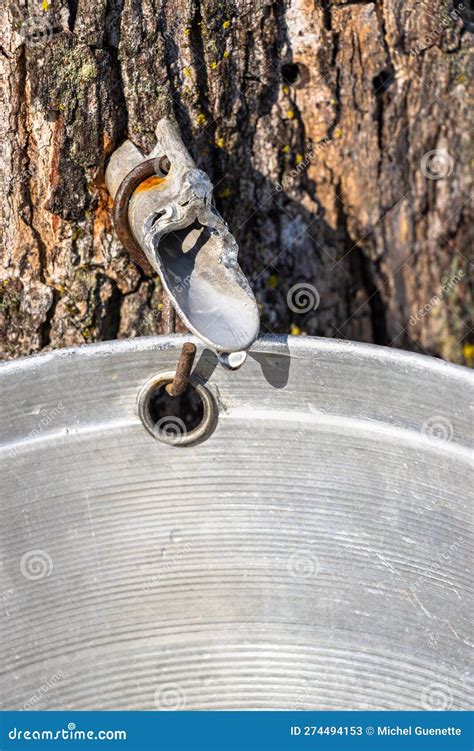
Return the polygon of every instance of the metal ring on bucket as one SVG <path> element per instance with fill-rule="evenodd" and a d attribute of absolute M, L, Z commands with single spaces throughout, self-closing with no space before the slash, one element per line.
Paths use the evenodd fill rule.
<path fill-rule="evenodd" d="M 157 429 L 157 423 L 152 419 L 149 409 L 149 402 L 152 395 L 159 389 L 172 382 L 175 376 L 175 371 L 168 371 L 154 376 L 145 383 L 139 393 L 138 400 L 138 412 L 145 429 L 156 439 L 171 446 L 186 446 L 202 441 L 212 433 L 217 419 L 217 408 L 213 397 L 206 387 L 190 377 L 190 385 L 196 392 L 201 399 L 203 410 L 203 416 L 199 425 L 188 432 L 182 420 L 178 418 L 168 417 L 162 418 L 167 421 L 162 430 Z"/>
<path fill-rule="evenodd" d="M 128 173 L 121 183 L 116 193 L 113 208 L 113 221 L 117 236 L 121 243 L 135 262 L 148 274 L 155 273 L 144 252 L 134 237 L 129 226 L 128 211 L 128 204 L 135 190 L 146 180 L 156 175 L 158 170 L 166 175 L 170 168 L 169 161 L 165 155 L 160 158 L 153 158 L 140 163 Z"/>

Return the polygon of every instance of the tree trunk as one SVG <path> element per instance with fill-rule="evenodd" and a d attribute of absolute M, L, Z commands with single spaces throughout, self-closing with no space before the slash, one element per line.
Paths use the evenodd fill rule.
<path fill-rule="evenodd" d="M 473 349 L 468 340 L 469 287 L 468 283 L 469 104 L 472 4 L 422 0 L 386 0 L 375 2 L 326 0 L 45 0 L 25 6 L 13 1 L 2 14 L 2 163 L 4 175 L 1 325 L 4 358 L 99 340 L 161 333 L 161 283 L 136 267 L 115 238 L 110 218 L 111 202 L 104 185 L 104 166 L 109 155 L 127 136 L 145 151 L 152 149 L 157 119 L 167 114 L 177 121 L 190 152 L 214 182 L 217 205 L 240 244 L 240 260 L 261 305 L 262 330 L 349 338 L 426 352 L 460 363 L 468 362 Z M 309 284 L 309 302 L 295 306 L 293 286 Z"/>

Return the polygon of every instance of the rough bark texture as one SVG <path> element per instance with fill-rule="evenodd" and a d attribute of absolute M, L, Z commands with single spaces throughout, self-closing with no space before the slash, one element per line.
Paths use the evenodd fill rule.
<path fill-rule="evenodd" d="M 469 0 L 461 16 L 449 1 L 391 0 L 373 2 L 302 0 L 45 0 L 36 4 L 11 3 L 2 13 L 2 161 L 4 174 L 1 324 L 4 358 L 103 339 L 160 333 L 160 280 L 145 276 L 131 261 L 115 237 L 110 222 L 110 201 L 104 186 L 104 163 L 126 136 L 146 151 L 154 145 L 154 129 L 159 116 L 174 116 L 194 157 L 215 183 L 217 205 L 240 243 L 240 260 L 262 307 L 262 330 L 336 336 L 423 351 L 460 363 L 470 361 L 468 315 L 470 298 L 468 285 L 469 97 L 472 71 Z M 290 288 L 304 282 L 317 288 L 321 302 L 303 314 L 287 303 Z"/>

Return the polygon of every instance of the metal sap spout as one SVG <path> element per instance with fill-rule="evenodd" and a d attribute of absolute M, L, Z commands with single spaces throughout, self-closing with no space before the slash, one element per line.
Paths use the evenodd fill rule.
<path fill-rule="evenodd" d="M 130 231 L 152 269 L 158 273 L 176 311 L 187 327 L 203 341 L 219 353 L 245 352 L 257 337 L 259 330 L 259 314 L 256 301 L 249 284 L 238 263 L 238 246 L 226 223 L 213 205 L 213 186 L 205 172 L 198 169 L 182 141 L 176 126 L 166 118 L 159 121 L 156 131 L 157 145 L 147 157 L 131 141 L 126 141 L 112 156 L 106 171 L 106 185 L 114 199 L 125 178 L 142 163 L 153 160 L 154 175 L 144 180 L 134 191 L 128 204 L 128 220 Z M 242 356 L 236 359 L 242 362 L 246 359 Z"/>

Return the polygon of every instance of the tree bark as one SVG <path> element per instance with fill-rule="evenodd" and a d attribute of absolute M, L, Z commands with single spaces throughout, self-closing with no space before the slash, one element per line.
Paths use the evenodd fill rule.
<path fill-rule="evenodd" d="M 468 259 L 470 226 L 469 90 L 472 84 L 471 5 L 453 12 L 453 3 L 406 0 L 361 1 L 327 0 L 44 0 L 37 4 L 12 2 L 2 11 L 2 163 L 5 185 L 2 197 L 2 289 L 0 320 L 4 358 L 105 339 L 161 333 L 161 284 L 136 267 L 115 238 L 110 218 L 111 202 L 104 185 L 104 166 L 109 155 L 127 136 L 145 151 L 152 149 L 157 119 L 167 114 L 177 121 L 190 152 L 215 183 L 216 204 L 239 242 L 241 263 L 261 304 L 262 330 L 342 337 L 425 352 L 459 363 L 470 363 Z M 295 284 L 316 287 L 318 297 L 305 313 L 288 304 Z"/>

